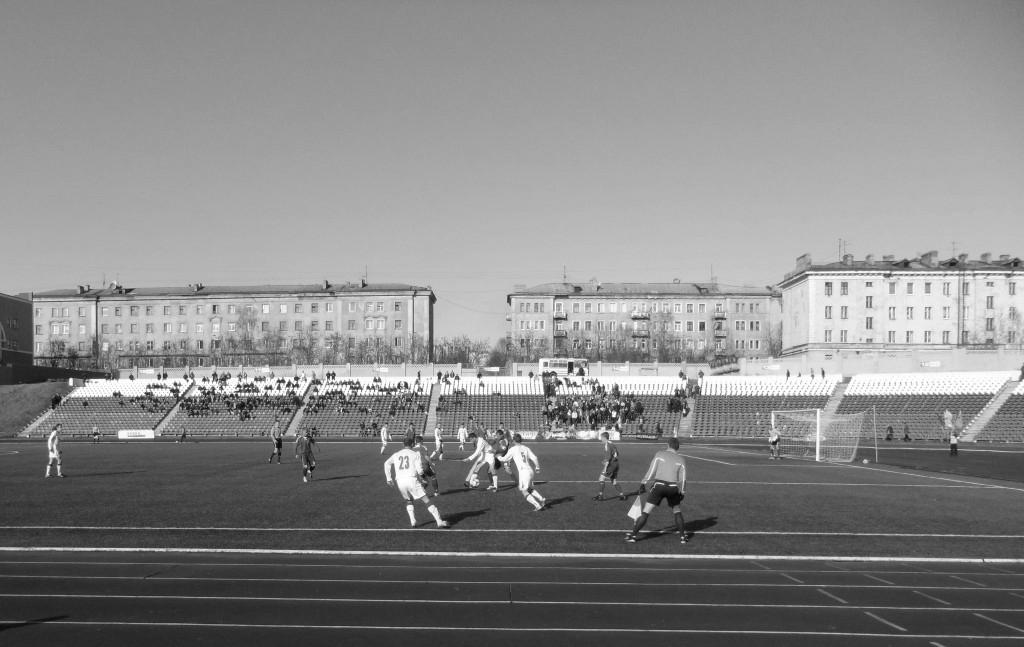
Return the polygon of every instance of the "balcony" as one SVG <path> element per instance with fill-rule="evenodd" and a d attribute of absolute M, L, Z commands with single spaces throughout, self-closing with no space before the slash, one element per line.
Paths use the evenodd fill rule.
<path fill-rule="evenodd" d="M 723 311 L 724 312 L 717 312 L 713 313 L 713 318 L 716 320 L 726 320 L 727 318 L 727 313 Z"/>
<path fill-rule="evenodd" d="M 630 334 L 634 338 L 646 338 L 650 337 L 650 330 L 635 330 Z"/>
<path fill-rule="evenodd" d="M 567 320 L 567 313 L 564 311 L 555 311 L 552 316 L 554 320 Z"/>
<path fill-rule="evenodd" d="M 722 339 L 728 337 L 728 331 L 723 329 L 715 329 L 714 332 L 714 337 L 717 339 Z"/>
<path fill-rule="evenodd" d="M 553 332 L 553 337 L 556 338 L 566 338 L 567 336 L 567 332 L 569 331 L 563 330 L 556 330 L 554 331 Z"/>
<path fill-rule="evenodd" d="M 631 319 L 636 320 L 648 320 L 651 318 L 649 313 L 636 310 L 633 310 L 630 315 Z"/>

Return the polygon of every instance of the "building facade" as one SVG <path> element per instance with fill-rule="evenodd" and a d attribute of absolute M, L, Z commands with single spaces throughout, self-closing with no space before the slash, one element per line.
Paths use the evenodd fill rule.
<path fill-rule="evenodd" d="M 847 254 L 839 263 L 813 264 L 808 254 L 797 258 L 797 266 L 778 286 L 782 296 L 783 318 L 783 355 L 811 350 L 860 349 L 864 350 L 975 347 L 996 347 L 1019 348 L 1024 330 L 1021 313 L 1024 303 L 1024 261 L 1004 254 L 995 259 L 989 253 L 973 261 L 965 254 L 941 261 L 933 251 L 912 259 L 898 259 L 886 255 L 879 262 L 871 255 L 860 261 Z"/>
<path fill-rule="evenodd" d="M 133 288 L 114 283 L 100 290 L 81 285 L 76 289 L 33 293 L 31 302 L 33 349 L 36 364 L 125 368 L 133 366 L 169 367 L 222 365 L 414 362 L 432 360 L 435 295 L 430 288 L 402 284 L 324 283 L 313 285 L 221 286 L 192 285 L 181 288 Z"/>
<path fill-rule="evenodd" d="M 770 288 L 725 288 L 715 283 L 590 283 L 585 284 L 553 283 L 518 289 L 507 296 L 508 346 L 516 359 L 546 356 L 582 357 L 594 360 L 681 361 L 727 356 L 746 357 L 770 356 L 781 343 L 781 303 L 779 295 Z"/>
<path fill-rule="evenodd" d="M 9 365 L 32 365 L 32 305 L 31 300 L 22 296 L 11 296 L 0 293 L 0 366 Z"/>

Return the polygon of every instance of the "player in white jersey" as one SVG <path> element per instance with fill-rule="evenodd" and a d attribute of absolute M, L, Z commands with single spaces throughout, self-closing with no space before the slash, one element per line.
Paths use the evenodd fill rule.
<path fill-rule="evenodd" d="M 60 448 L 60 433 L 63 426 L 59 423 L 54 425 L 47 441 L 48 457 L 48 461 L 45 475 L 46 479 L 51 477 L 51 467 L 56 462 L 57 474 L 58 477 L 63 478 L 62 467 L 62 451 Z"/>
<path fill-rule="evenodd" d="M 518 476 L 518 486 L 523 495 L 536 511 L 541 511 L 546 507 L 547 503 L 544 497 L 533 488 L 534 475 L 540 471 L 539 462 L 535 454 L 529 448 L 522 444 L 522 436 L 517 433 L 512 437 L 513 443 L 504 455 L 497 457 L 500 461 L 507 464 L 510 460 L 516 465 Z"/>
<path fill-rule="evenodd" d="M 434 429 L 434 438 L 435 448 L 434 452 L 430 455 L 430 459 L 433 460 L 443 461 L 444 452 L 443 437 L 443 433 L 441 425 L 437 424 Z"/>
<path fill-rule="evenodd" d="M 468 439 L 468 431 L 465 424 L 461 423 L 457 431 L 457 437 L 459 444 L 459 450 L 462 451 L 464 450 L 464 446 Z"/>
<path fill-rule="evenodd" d="M 400 494 L 406 502 L 406 508 L 411 526 L 417 526 L 413 502 L 420 501 L 425 506 L 434 519 L 439 528 L 445 528 L 450 525 L 443 520 L 436 506 L 431 503 L 423 488 L 423 467 L 421 453 L 415 449 L 413 439 L 406 438 L 404 442 L 404 448 L 395 453 L 387 459 L 384 465 L 386 480 L 388 485 L 396 484 Z"/>
<path fill-rule="evenodd" d="M 386 424 L 382 424 L 380 428 L 380 438 L 382 446 L 381 447 L 380 453 L 382 456 L 387 447 L 387 443 L 391 441 L 391 437 Z"/>
<path fill-rule="evenodd" d="M 463 459 L 464 462 L 474 462 L 464 482 L 466 487 L 474 488 L 479 484 L 478 471 L 486 464 L 491 483 L 487 490 L 497 492 L 498 477 L 495 468 L 495 455 L 493 447 L 485 438 L 479 437 L 474 433 L 469 433 L 468 440 L 475 443 L 476 448 L 473 454 Z"/>
<path fill-rule="evenodd" d="M 423 481 L 427 484 L 431 485 L 432 489 L 430 496 L 435 497 L 439 495 L 439 489 L 437 475 L 432 460 L 432 456 L 424 445 L 422 435 L 415 435 L 413 447 L 420 455 L 421 459 Z"/>

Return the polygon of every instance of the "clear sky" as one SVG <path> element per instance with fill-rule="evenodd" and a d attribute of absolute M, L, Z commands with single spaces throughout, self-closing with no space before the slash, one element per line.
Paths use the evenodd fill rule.
<path fill-rule="evenodd" d="M 117 279 L 128 285 L 245 284 L 359 280 L 405 282 L 435 289 L 437 335 L 503 336 L 505 296 L 517 284 L 574 281 L 718 281 L 734 285 L 776 284 L 805 251 L 817 261 L 836 260 L 842 238 L 849 253 L 909 257 L 925 251 L 1024 254 L 1024 1 L 776 1 L 434 0 L 286 1 L 0 0 L 0 293 L 46 290 Z"/>

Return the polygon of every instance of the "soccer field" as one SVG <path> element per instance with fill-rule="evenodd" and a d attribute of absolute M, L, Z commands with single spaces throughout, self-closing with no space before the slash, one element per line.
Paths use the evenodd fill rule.
<path fill-rule="evenodd" d="M 600 442 L 538 442 L 530 444 L 542 462 L 537 487 L 552 507 L 534 513 L 503 471 L 499 493 L 467 489 L 463 484 L 468 467 L 454 443 L 439 468 L 442 495 L 435 501 L 452 528 L 439 531 L 417 503 L 418 527 L 411 529 L 397 491 L 385 485 L 379 442 L 320 442 L 315 481 L 306 485 L 286 443 L 284 464 L 267 464 L 270 442 L 65 442 L 63 479 L 44 479 L 45 443 L 37 441 L 0 443 L 0 495 L 4 512 L 0 530 L 0 548 L 127 548 L 569 554 L 606 555 L 785 556 L 1004 559 L 1024 559 L 1024 484 L 872 464 L 837 465 L 794 460 L 769 461 L 762 447 L 684 443 L 681 450 L 688 460 L 688 486 L 683 508 L 692 541 L 683 547 L 671 532 L 672 516 L 664 506 L 652 514 L 644 539 L 633 546 L 623 542 L 631 500 L 618 501 L 609 485 L 603 502 L 592 501 L 603 454 Z M 631 494 L 660 443 L 619 443 L 625 491 Z"/>

